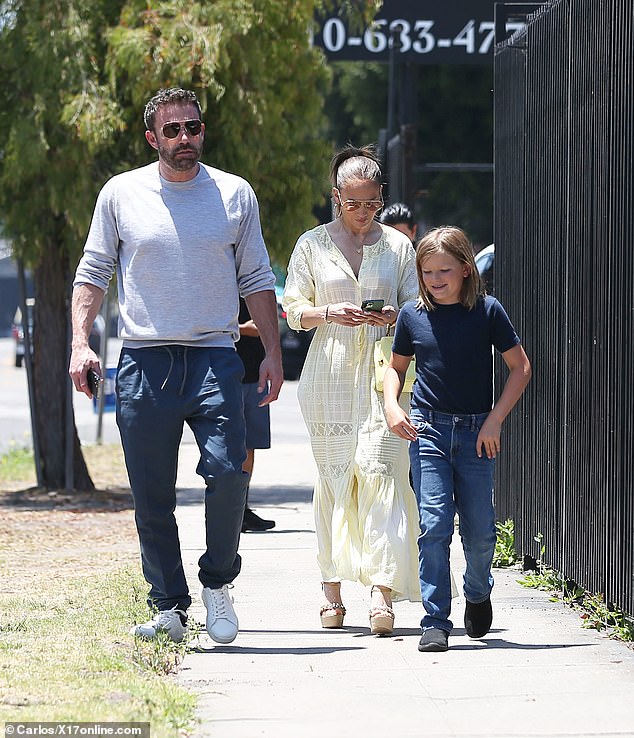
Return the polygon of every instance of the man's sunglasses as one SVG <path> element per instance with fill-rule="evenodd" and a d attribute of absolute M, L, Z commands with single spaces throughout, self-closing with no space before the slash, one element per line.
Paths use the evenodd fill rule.
<path fill-rule="evenodd" d="M 197 119 L 193 120 L 187 120 L 182 123 L 178 122 L 169 122 L 164 124 L 161 129 L 164 137 L 168 139 L 173 139 L 177 137 L 183 129 L 187 132 L 187 134 L 194 137 L 200 135 L 202 128 L 202 122 Z"/>

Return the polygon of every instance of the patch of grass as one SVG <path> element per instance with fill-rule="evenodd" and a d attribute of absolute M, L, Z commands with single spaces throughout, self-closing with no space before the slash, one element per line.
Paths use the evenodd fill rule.
<path fill-rule="evenodd" d="M 121 445 L 113 442 L 112 444 L 82 444 L 82 451 L 92 479 L 98 489 L 129 486 Z M 22 483 L 35 486 L 36 480 L 35 466 L 32 448 L 25 446 L 19 446 L 13 441 L 7 452 L 0 456 L 0 483 L 14 487 Z"/>
<path fill-rule="evenodd" d="M 592 594 L 552 568 L 544 565 L 543 560 L 546 548 L 543 541 L 543 534 L 539 533 L 533 538 L 540 545 L 540 554 L 536 562 L 538 567 L 533 571 L 529 571 L 518 582 L 523 586 L 552 593 L 551 601 L 560 601 L 578 611 L 583 622 L 583 628 L 593 628 L 599 631 L 605 631 L 609 637 L 629 643 L 634 642 L 634 618 L 613 604 L 605 602 L 603 594 L 599 593 Z"/>
<path fill-rule="evenodd" d="M 18 595 L 0 594 L 0 721 L 87 721 L 150 722 L 153 738 L 171 737 L 193 729 L 196 697 L 182 689 L 169 676 L 181 662 L 187 644 L 173 644 L 169 641 L 143 642 L 128 635 L 129 624 L 147 619 L 146 585 L 136 567 L 126 566 L 102 576 L 89 575 L 81 578 L 50 577 L 44 587 Z"/>
<path fill-rule="evenodd" d="M 189 644 L 174 644 L 165 637 L 148 643 L 128 634 L 131 624 L 149 619 L 146 597 L 147 586 L 137 565 L 138 551 L 132 511 L 125 506 L 103 504 L 81 508 L 83 498 L 77 493 L 77 505 L 70 504 L 73 492 L 63 498 L 65 504 L 40 504 L 40 497 L 30 509 L 27 495 L 16 508 L 6 505 L 0 524 L 0 721 L 151 722 L 152 738 L 163 738 L 188 735 L 194 727 L 196 697 L 178 685 L 172 676 L 180 666 Z M 121 448 L 118 444 L 84 446 L 83 452 L 97 489 L 128 488 Z M 35 483 L 32 452 L 27 448 L 13 448 L 0 459 L 0 490 L 20 489 Z M 52 499 L 61 500 L 62 496 L 54 492 Z"/>
<path fill-rule="evenodd" d="M 515 540 L 514 521 L 508 518 L 505 522 L 496 522 L 496 541 L 493 560 L 493 566 L 499 568 L 511 567 L 517 563 L 519 558 L 515 549 Z"/>
<path fill-rule="evenodd" d="M 18 446 L 12 442 L 8 451 L 0 457 L 0 482 L 29 482 L 35 480 L 35 474 L 33 453 L 30 448 Z"/>

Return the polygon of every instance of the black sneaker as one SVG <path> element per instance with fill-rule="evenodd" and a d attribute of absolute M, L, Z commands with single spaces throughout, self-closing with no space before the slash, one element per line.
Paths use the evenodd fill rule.
<path fill-rule="evenodd" d="M 268 530 L 275 527 L 275 521 L 271 520 L 265 520 L 261 518 L 249 508 L 246 508 L 245 511 L 241 530 L 243 533 L 248 532 L 259 532 Z"/>
<path fill-rule="evenodd" d="M 480 603 L 472 603 L 467 600 L 466 605 L 464 619 L 465 628 L 468 636 L 472 638 L 482 638 L 489 632 L 492 622 L 492 607 L 490 597 Z"/>
<path fill-rule="evenodd" d="M 422 652 L 444 652 L 448 650 L 448 632 L 438 628 L 428 628 L 423 631 L 421 638 L 419 642 L 418 650 Z"/>

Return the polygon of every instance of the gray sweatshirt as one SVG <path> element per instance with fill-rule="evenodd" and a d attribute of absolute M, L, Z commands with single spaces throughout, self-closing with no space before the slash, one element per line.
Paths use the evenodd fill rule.
<path fill-rule="evenodd" d="M 116 268 L 120 311 L 119 331 L 125 346 L 136 348 L 168 344 L 233 347 L 239 336 L 238 322 L 239 294 L 245 297 L 260 291 L 274 289 L 275 281 L 261 231 L 257 199 L 250 185 L 242 178 L 202 164 L 196 177 L 188 182 L 172 182 L 161 178 L 156 163 L 116 175 L 105 184 L 98 197 L 83 255 L 77 269 L 74 284 L 90 284 L 106 290 Z"/>

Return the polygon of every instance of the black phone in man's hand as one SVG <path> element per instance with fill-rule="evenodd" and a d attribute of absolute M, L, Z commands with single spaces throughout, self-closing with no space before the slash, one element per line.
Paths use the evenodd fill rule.
<path fill-rule="evenodd" d="M 100 376 L 95 370 L 91 368 L 87 373 L 87 380 L 88 386 L 93 396 L 98 399 L 100 395 L 103 382 L 103 377 Z"/>

